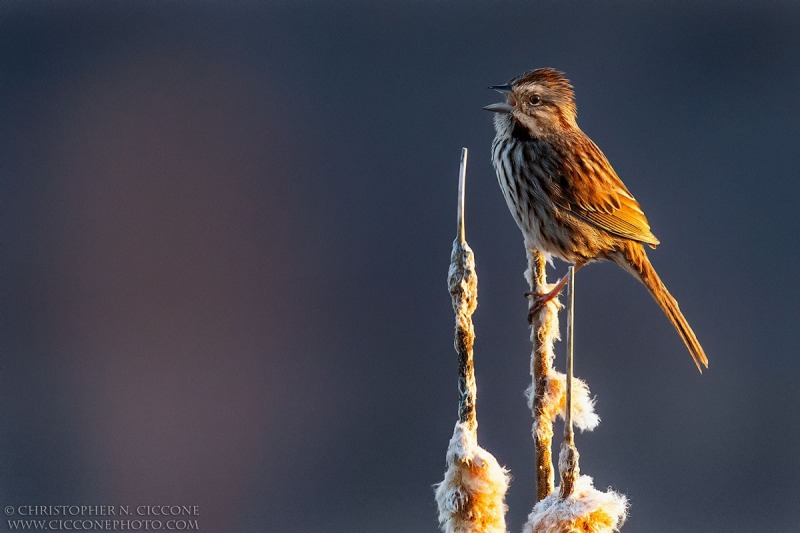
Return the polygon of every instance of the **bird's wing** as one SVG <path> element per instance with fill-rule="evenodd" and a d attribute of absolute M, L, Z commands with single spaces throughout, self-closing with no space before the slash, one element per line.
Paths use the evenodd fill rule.
<path fill-rule="evenodd" d="M 569 150 L 559 158 L 560 164 L 558 170 L 560 174 L 552 185 L 558 189 L 551 197 L 564 208 L 568 209 L 576 215 L 602 229 L 619 236 L 649 244 L 654 247 L 660 243 L 650 230 L 650 226 L 639 204 L 617 175 L 602 152 L 585 134 L 577 148 Z"/>

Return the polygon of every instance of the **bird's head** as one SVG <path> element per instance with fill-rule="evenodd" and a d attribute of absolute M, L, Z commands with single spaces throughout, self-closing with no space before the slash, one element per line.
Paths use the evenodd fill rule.
<path fill-rule="evenodd" d="M 498 114 L 498 119 L 516 123 L 523 126 L 534 136 L 538 137 L 576 127 L 576 109 L 572 86 L 564 74 L 551 68 L 542 68 L 525 73 L 511 80 L 508 84 L 488 87 L 508 96 L 506 101 L 489 105 L 483 108 Z"/>

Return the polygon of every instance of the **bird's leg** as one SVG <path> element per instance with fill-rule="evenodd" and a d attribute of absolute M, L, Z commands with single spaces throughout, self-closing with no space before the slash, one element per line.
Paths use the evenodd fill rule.
<path fill-rule="evenodd" d="M 524 293 L 526 297 L 533 298 L 529 309 L 528 322 L 532 323 L 534 315 L 540 311 L 547 303 L 557 297 L 563 289 L 569 278 L 569 272 L 566 273 L 555 285 L 550 291 L 542 294 L 536 294 L 529 292 Z M 574 272 L 576 272 L 583 266 L 584 262 L 576 262 L 574 265 Z"/>
<path fill-rule="evenodd" d="M 530 292 L 526 292 L 525 295 L 532 298 L 532 301 L 529 309 L 528 320 L 531 324 L 534 315 L 540 311 L 547 303 L 559 295 L 568 280 L 568 275 L 564 275 L 550 291 L 542 294 L 535 294 Z"/>

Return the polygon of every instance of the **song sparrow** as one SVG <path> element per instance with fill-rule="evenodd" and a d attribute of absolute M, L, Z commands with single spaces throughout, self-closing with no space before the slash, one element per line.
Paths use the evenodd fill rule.
<path fill-rule="evenodd" d="M 701 373 L 701 364 L 708 367 L 707 357 L 675 300 L 668 291 L 647 258 L 643 243 L 655 248 L 659 243 L 638 203 L 617 175 L 600 149 L 578 126 L 572 86 L 562 73 L 550 68 L 542 68 L 518 76 L 506 85 L 489 87 L 506 95 L 508 100 L 483 108 L 496 113 L 494 120 L 496 134 L 492 146 L 492 158 L 500 186 L 511 213 L 524 234 L 526 245 L 575 265 L 576 270 L 588 262 L 603 260 L 612 261 L 631 273 L 645 285 L 681 336 Z M 547 294 L 535 295 L 531 313 L 558 294 L 567 280 L 566 276 Z"/>

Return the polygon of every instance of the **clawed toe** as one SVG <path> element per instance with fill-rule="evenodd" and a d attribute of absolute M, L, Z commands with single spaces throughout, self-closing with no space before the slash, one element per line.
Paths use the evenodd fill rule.
<path fill-rule="evenodd" d="M 526 293 L 529 298 L 531 298 L 528 315 L 528 321 L 530 325 L 533 321 L 533 317 L 544 308 L 544 306 L 558 295 L 558 292 L 551 292 L 542 294 Z"/>
<path fill-rule="evenodd" d="M 528 315 L 528 323 L 532 325 L 534 316 L 539 312 L 546 303 L 543 299 L 541 295 L 535 295 L 530 305 Z"/>

